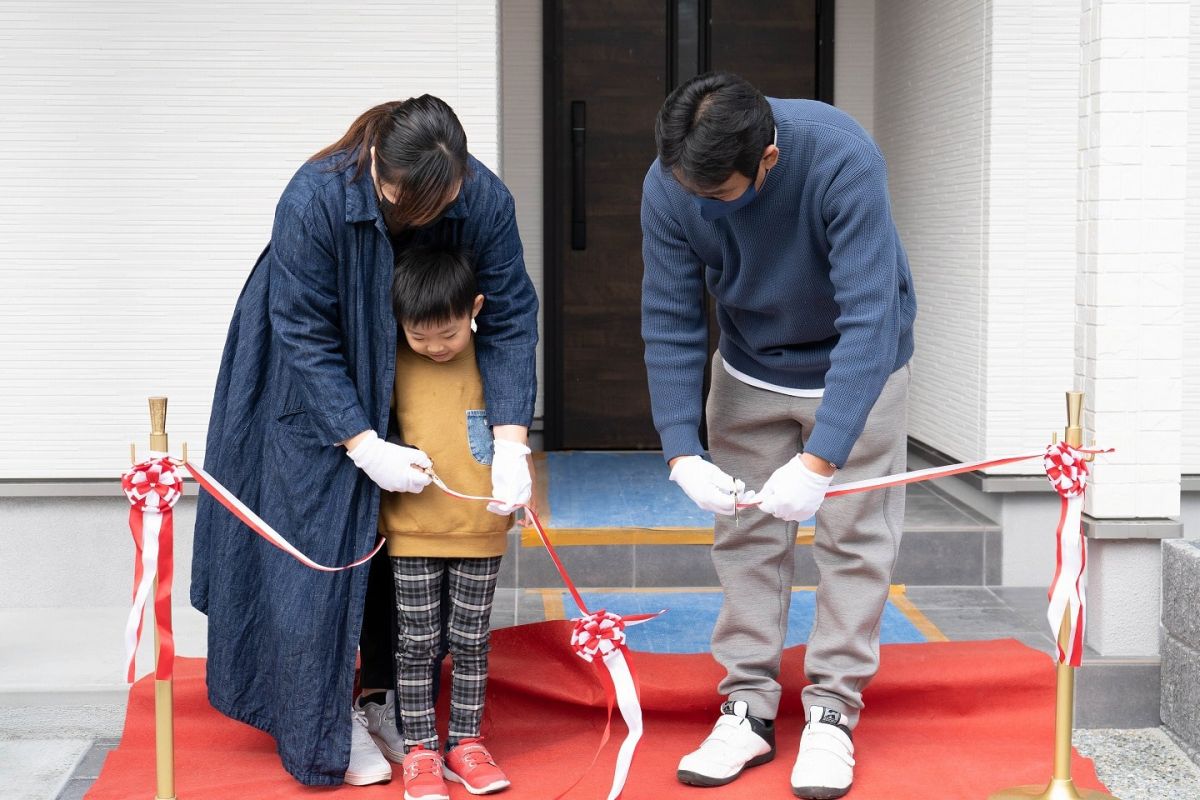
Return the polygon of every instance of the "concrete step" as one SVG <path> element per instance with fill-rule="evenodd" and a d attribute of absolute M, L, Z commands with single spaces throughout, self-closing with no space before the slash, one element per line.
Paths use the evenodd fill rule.
<path fill-rule="evenodd" d="M 712 528 L 575 528 L 555 526 L 551 521 L 551 540 L 576 584 L 597 587 L 637 587 L 719 586 L 710 556 Z M 1001 564 L 1001 527 L 967 506 L 929 486 L 909 486 L 902 544 L 893 582 L 917 586 L 979 586 L 999 584 Z M 550 586 L 560 583 L 556 570 L 533 530 L 510 532 L 509 548 L 502 566 L 501 586 L 520 588 Z M 812 528 L 801 528 L 798 536 L 794 585 L 814 585 L 819 577 L 812 553 Z"/>

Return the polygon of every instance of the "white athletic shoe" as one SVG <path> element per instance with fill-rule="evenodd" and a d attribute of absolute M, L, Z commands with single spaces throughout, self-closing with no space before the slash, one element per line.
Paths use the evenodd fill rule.
<path fill-rule="evenodd" d="M 843 725 L 841 712 L 819 706 L 810 706 L 808 721 L 802 735 L 798 755 L 791 774 L 791 783 L 794 794 L 798 797 L 810 800 L 832 800 L 842 797 L 849 792 L 853 780 L 854 748 L 848 728 Z"/>
<path fill-rule="evenodd" d="M 392 779 L 392 769 L 368 731 L 366 715 L 360 710 L 353 707 L 351 725 L 351 745 L 350 762 L 344 777 L 344 783 L 352 785 L 365 785 L 386 782 Z"/>
<path fill-rule="evenodd" d="M 361 702 L 358 707 L 366 717 L 368 733 L 377 738 L 377 743 L 384 756 L 390 761 L 399 764 L 403 763 L 405 755 L 404 742 L 396 723 L 395 690 L 387 690 L 384 704 L 369 702 Z"/>
<path fill-rule="evenodd" d="M 722 714 L 710 734 L 698 749 L 684 756 L 678 765 L 677 777 L 680 782 L 691 785 L 708 787 L 725 785 L 737 778 L 745 768 L 767 763 L 775 757 L 774 725 L 767 727 L 759 720 L 748 717 L 748 704 L 744 701 L 727 701 L 720 706 Z"/>

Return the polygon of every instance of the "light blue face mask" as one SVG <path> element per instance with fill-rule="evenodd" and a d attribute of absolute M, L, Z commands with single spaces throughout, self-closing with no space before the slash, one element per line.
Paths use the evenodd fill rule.
<path fill-rule="evenodd" d="M 693 195 L 693 199 L 699 208 L 701 216 L 705 221 L 712 221 L 725 217 L 749 204 L 758 195 L 753 181 L 751 181 L 745 192 L 736 199 L 725 201 L 716 198 L 702 197 Z"/>

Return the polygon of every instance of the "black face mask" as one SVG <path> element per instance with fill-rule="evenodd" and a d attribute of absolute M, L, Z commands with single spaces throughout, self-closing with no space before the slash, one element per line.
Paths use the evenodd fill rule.
<path fill-rule="evenodd" d="M 453 202 L 444 207 L 433 219 L 419 226 L 412 225 L 401 219 L 399 207 L 380 192 L 378 200 L 380 211 L 386 227 L 391 235 L 395 236 L 405 233 L 409 233 L 431 229 L 442 221 L 446 216 Z"/>

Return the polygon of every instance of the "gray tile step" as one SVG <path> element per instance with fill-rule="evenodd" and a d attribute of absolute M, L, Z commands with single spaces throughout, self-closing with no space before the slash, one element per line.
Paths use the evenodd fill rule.
<path fill-rule="evenodd" d="M 910 486 L 907 495 L 904 535 L 892 581 L 917 586 L 979 586 L 999 584 L 1001 577 L 1001 527 L 961 503 L 925 486 Z M 581 587 L 714 587 L 719 583 L 700 529 L 674 532 L 684 544 L 671 544 L 671 532 L 635 532 L 613 529 L 579 534 L 555 547 L 572 578 Z M 557 585 L 561 582 L 550 558 L 533 535 L 516 531 L 510 533 L 508 552 L 502 565 L 501 587 L 541 587 Z M 796 547 L 795 585 L 815 585 L 819 577 L 810 546 L 802 543 Z M 593 538 L 597 544 L 583 543 Z"/>

